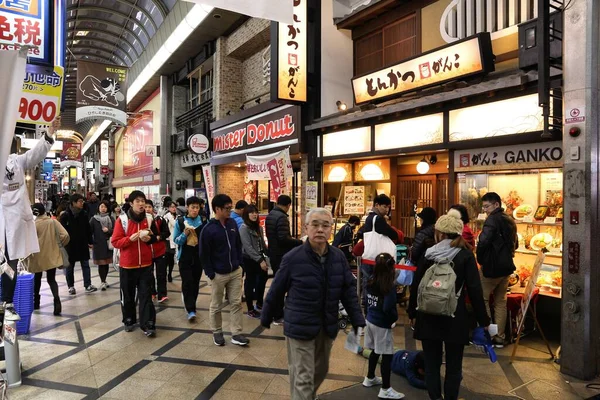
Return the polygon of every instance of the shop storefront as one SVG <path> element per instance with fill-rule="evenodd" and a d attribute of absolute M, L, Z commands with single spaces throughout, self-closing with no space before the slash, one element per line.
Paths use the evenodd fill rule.
<path fill-rule="evenodd" d="M 210 161 L 216 180 L 216 193 L 227 193 L 235 202 L 242 199 L 257 206 L 262 217 L 268 213 L 279 195 L 286 194 L 292 198 L 291 226 L 293 235 L 299 234 L 301 227 L 300 214 L 301 189 L 300 184 L 302 179 L 300 146 L 301 128 L 300 107 L 291 105 L 283 105 L 272 103 L 265 103 L 211 124 L 212 155 Z"/>

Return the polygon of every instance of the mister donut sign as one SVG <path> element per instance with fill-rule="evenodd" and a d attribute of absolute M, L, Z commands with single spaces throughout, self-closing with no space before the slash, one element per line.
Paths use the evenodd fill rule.
<path fill-rule="evenodd" d="M 188 143 L 188 148 L 194 153 L 198 154 L 202 154 L 208 151 L 209 147 L 209 142 L 208 138 L 204 135 L 200 134 L 194 134 L 189 138 Z"/>

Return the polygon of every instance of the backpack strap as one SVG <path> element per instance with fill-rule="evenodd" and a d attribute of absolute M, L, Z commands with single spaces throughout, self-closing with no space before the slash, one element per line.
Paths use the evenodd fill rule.
<path fill-rule="evenodd" d="M 125 234 L 127 234 L 128 221 L 128 217 L 126 213 L 124 213 L 119 216 L 119 218 L 120 220 Z"/>

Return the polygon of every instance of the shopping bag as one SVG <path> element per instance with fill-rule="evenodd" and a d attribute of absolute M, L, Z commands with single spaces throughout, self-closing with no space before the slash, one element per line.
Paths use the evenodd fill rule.
<path fill-rule="evenodd" d="M 410 286 L 412 283 L 414 275 L 414 272 L 410 270 L 400 269 L 400 272 L 397 277 L 397 284 L 405 286 Z M 407 259 L 400 263 L 406 266 L 414 266 L 412 262 Z"/>
<path fill-rule="evenodd" d="M 355 333 L 353 328 L 349 333 L 348 333 L 344 348 L 350 351 L 355 354 L 357 355 L 360 344 L 360 338 Z"/>
<path fill-rule="evenodd" d="M 374 216 L 373 221 L 373 226 L 372 231 L 364 233 L 363 237 L 365 246 L 364 252 L 362 258 L 366 260 L 374 261 L 379 254 L 386 253 L 395 258 L 396 252 L 396 244 L 388 237 L 375 231 L 376 220 L 377 216 Z"/>

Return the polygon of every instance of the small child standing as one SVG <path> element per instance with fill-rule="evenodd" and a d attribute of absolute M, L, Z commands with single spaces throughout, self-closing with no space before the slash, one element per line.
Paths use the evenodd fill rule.
<path fill-rule="evenodd" d="M 398 319 L 395 284 L 395 258 L 385 252 L 376 256 L 374 272 L 366 287 L 367 296 L 367 316 L 364 348 L 372 350 L 369 359 L 369 366 L 368 373 L 363 382 L 363 386 L 370 387 L 382 385 L 378 397 L 382 399 L 404 399 L 404 394 L 395 391 L 390 385 L 391 373 L 391 367 L 394 351 L 394 344 L 392 330 L 392 326 Z M 375 376 L 375 371 L 380 355 L 382 356 L 381 369 L 381 378 Z"/>

